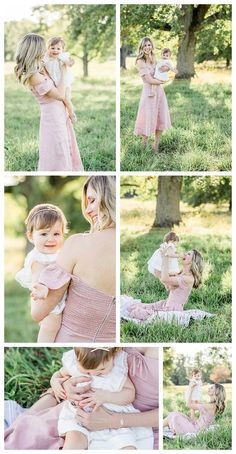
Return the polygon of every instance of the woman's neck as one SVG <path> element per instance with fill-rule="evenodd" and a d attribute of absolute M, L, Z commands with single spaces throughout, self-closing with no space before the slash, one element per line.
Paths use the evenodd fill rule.
<path fill-rule="evenodd" d="M 183 264 L 182 269 L 182 273 L 186 275 L 192 275 L 191 271 L 190 270 L 191 267 L 189 266 L 191 265 L 187 265 Z"/>

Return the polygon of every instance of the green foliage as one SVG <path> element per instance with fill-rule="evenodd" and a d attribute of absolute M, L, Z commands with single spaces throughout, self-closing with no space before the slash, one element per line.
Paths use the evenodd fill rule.
<path fill-rule="evenodd" d="M 40 396 L 40 395 L 50 387 L 50 378 L 54 372 L 60 369 L 61 365 L 61 360 L 63 352 L 67 350 L 67 348 L 51 348 L 11 347 L 5 349 L 5 398 L 6 400 L 10 399 L 15 400 L 24 407 L 29 408 Z"/>
<path fill-rule="evenodd" d="M 184 177 L 183 200 L 194 207 L 198 206 L 205 203 L 228 203 L 231 210 L 231 194 L 232 190 L 231 177 L 216 177 L 212 176 L 210 177 L 194 177 L 196 178 L 188 177 Z"/>
<path fill-rule="evenodd" d="M 206 75 L 210 82 L 200 83 L 197 79 L 191 82 L 177 80 L 164 87 L 167 98 L 173 127 L 162 134 L 158 152 L 154 153 L 151 147 L 151 138 L 146 148 L 139 137 L 135 137 L 133 132 L 141 93 L 141 82 L 137 73 L 132 70 L 122 71 L 121 82 L 121 170 L 126 171 L 217 171 L 231 170 L 231 154 L 232 150 L 231 139 L 231 88 L 224 74 L 215 74 L 210 72 Z M 202 77 L 204 81 L 206 77 L 204 73 Z M 132 68 L 134 68 L 134 63 L 132 59 Z"/>
<path fill-rule="evenodd" d="M 232 447 L 232 407 L 231 384 L 225 385 L 227 398 L 226 409 L 223 415 L 216 418 L 217 429 L 207 432 L 202 430 L 196 437 L 186 440 L 179 436 L 172 440 L 164 439 L 163 445 L 164 449 L 181 450 L 179 449 L 186 450 L 230 450 Z M 187 388 L 186 386 L 175 386 L 171 387 L 164 387 L 163 413 L 165 418 L 171 411 L 179 411 L 187 415 L 189 412 L 184 400 L 184 394 Z M 207 396 L 205 390 L 204 401 L 207 401 Z"/>
<path fill-rule="evenodd" d="M 163 382 L 164 386 L 170 385 L 171 384 L 170 379 L 171 372 L 173 368 L 174 364 L 174 349 L 170 347 L 165 347 L 163 350 Z"/>
<path fill-rule="evenodd" d="M 205 213 L 203 206 L 200 213 L 191 213 L 186 210 L 182 217 L 182 223 L 176 230 L 180 237 L 180 251 L 196 249 L 202 253 L 205 261 L 205 270 L 204 283 L 201 288 L 193 290 L 184 309 L 192 309 L 196 308 L 216 314 L 214 318 L 194 322 L 187 328 L 162 322 L 153 322 L 146 325 L 137 325 L 131 321 L 121 323 L 121 334 L 122 342 L 231 342 L 231 248 L 230 225 L 225 224 L 227 217 L 227 212 L 221 213 L 210 212 L 209 207 Z M 147 261 L 163 240 L 167 230 L 151 228 L 154 216 L 153 208 L 149 208 L 149 202 L 134 202 L 134 207 L 121 212 L 121 294 L 129 295 L 140 300 L 145 303 L 149 303 L 165 299 L 168 295 L 163 285 L 147 271 Z"/>

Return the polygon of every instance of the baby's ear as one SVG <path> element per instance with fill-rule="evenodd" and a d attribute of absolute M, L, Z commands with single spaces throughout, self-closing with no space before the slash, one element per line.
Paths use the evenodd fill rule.
<path fill-rule="evenodd" d="M 26 235 L 29 242 L 33 243 L 32 232 L 28 232 L 27 230 Z"/>

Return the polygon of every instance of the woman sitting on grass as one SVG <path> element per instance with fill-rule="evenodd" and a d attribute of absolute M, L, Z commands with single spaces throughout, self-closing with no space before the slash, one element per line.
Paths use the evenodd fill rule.
<path fill-rule="evenodd" d="M 207 428 L 213 424 L 216 416 L 221 414 L 225 411 L 225 406 L 226 394 L 224 386 L 220 384 L 214 384 L 209 386 L 208 390 L 208 394 L 210 399 L 208 403 L 194 403 L 191 396 L 197 383 L 191 383 L 191 392 L 189 393 L 188 400 L 187 404 L 191 410 L 198 410 L 200 414 L 197 420 L 192 419 L 184 414 L 179 412 L 172 412 L 163 420 L 164 432 L 165 436 L 165 428 L 169 428 L 174 435 L 186 435 L 187 433 L 191 433 L 197 434 L 201 431 Z"/>
<path fill-rule="evenodd" d="M 201 320 L 214 315 L 205 311 L 197 309 L 184 310 L 184 307 L 187 302 L 193 288 L 198 288 L 202 282 L 203 264 L 203 259 L 200 253 L 196 250 L 192 250 L 185 253 L 180 257 L 182 262 L 182 271 L 174 276 L 169 273 L 169 258 L 167 254 L 167 249 L 162 249 L 161 253 L 162 259 L 162 263 L 161 272 L 153 273 L 165 286 L 170 291 L 167 299 L 158 301 L 154 303 L 145 304 L 138 300 L 122 294 L 120 301 L 121 313 L 121 318 L 127 320 L 131 320 L 139 324 L 146 321 L 161 320 L 170 323 L 175 323 L 187 327 L 191 320 Z"/>

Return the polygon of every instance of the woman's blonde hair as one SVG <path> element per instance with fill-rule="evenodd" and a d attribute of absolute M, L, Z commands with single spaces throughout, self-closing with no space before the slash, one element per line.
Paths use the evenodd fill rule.
<path fill-rule="evenodd" d="M 64 214 L 60 208 L 52 204 L 39 204 L 32 208 L 29 213 L 25 221 L 28 236 L 32 234 L 34 230 L 39 230 L 43 229 L 50 228 L 57 222 L 60 222 L 62 226 L 62 233 L 64 234 L 68 232 L 67 225 L 67 220 Z"/>
<path fill-rule="evenodd" d="M 46 48 L 45 41 L 43 37 L 37 34 L 33 33 L 27 34 L 19 41 L 15 55 L 16 65 L 14 69 L 17 79 L 24 84 L 26 84 L 31 76 L 42 69 L 42 59 L 45 53 Z"/>
<path fill-rule="evenodd" d="M 139 59 L 146 61 L 144 52 L 143 48 L 146 43 L 149 42 L 150 42 L 152 46 L 151 56 L 151 60 L 154 64 L 156 60 L 155 58 L 154 49 L 154 45 L 152 40 L 148 37 L 145 37 L 140 40 L 138 48 L 138 54 L 136 60 L 136 64 Z"/>
<path fill-rule="evenodd" d="M 83 187 L 82 202 L 82 211 L 85 218 L 90 222 L 91 226 L 91 231 L 103 230 L 116 223 L 116 180 L 114 176 L 90 176 L 86 181 Z M 90 217 L 87 215 L 86 210 L 88 204 L 87 195 L 87 191 L 89 186 L 96 192 L 98 200 L 98 220 L 96 224 L 92 224 Z"/>
<path fill-rule="evenodd" d="M 220 384 L 215 384 L 215 400 L 216 410 L 215 414 L 218 415 L 222 414 L 224 412 L 226 404 L 225 405 L 226 397 L 226 392 L 224 386 Z"/>
<path fill-rule="evenodd" d="M 204 267 L 204 263 L 202 255 L 196 250 L 193 250 L 192 262 L 190 270 L 192 273 L 194 280 L 193 288 L 197 288 L 201 285 L 202 281 L 202 275 Z"/>
<path fill-rule="evenodd" d="M 85 369 L 89 370 L 93 370 L 97 368 L 100 364 L 103 364 L 108 361 L 112 358 L 116 357 L 115 356 L 121 349 L 120 347 L 108 348 L 94 348 L 94 349 L 83 347 L 75 347 L 74 349 L 76 356 L 77 359 L 80 365 Z"/>

